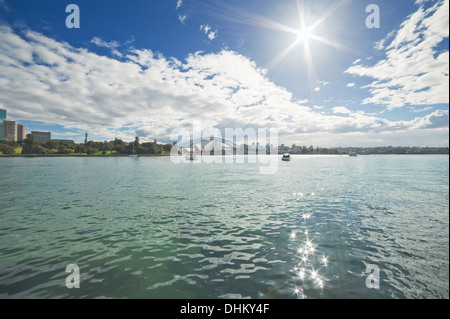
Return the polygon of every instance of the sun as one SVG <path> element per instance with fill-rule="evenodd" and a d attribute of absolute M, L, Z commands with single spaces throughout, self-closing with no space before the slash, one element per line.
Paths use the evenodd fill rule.
<path fill-rule="evenodd" d="M 297 34 L 297 42 L 302 42 L 306 43 L 310 40 L 312 36 L 312 32 L 311 28 L 307 27 L 302 27 L 296 32 Z"/>

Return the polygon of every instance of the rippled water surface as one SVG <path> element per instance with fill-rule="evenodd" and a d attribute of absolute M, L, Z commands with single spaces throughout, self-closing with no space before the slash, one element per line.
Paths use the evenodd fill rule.
<path fill-rule="evenodd" d="M 362 156 L 355 158 L 340 156 L 297 156 L 290 162 L 280 162 L 275 175 L 259 175 L 259 164 L 173 164 L 169 158 L 0 158 L 0 298 L 320 298 L 447 298 L 449 294 L 449 156 Z M 80 289 L 68 289 L 65 284 L 68 264 L 77 264 L 80 270 Z M 379 268 L 379 289 L 370 288 L 373 282 L 373 265 Z"/>

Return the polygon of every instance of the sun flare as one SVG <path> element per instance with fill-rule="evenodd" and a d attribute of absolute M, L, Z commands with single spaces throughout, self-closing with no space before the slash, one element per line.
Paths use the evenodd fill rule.
<path fill-rule="evenodd" d="M 312 36 L 312 31 L 311 29 L 307 27 L 304 27 L 299 30 L 298 29 L 297 36 L 297 42 L 305 42 L 305 43 L 309 41 L 309 40 Z"/>

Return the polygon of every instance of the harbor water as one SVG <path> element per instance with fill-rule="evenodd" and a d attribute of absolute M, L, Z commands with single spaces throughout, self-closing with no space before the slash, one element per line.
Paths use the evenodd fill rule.
<path fill-rule="evenodd" d="M 294 156 L 290 162 L 279 161 L 275 174 L 261 175 L 258 163 L 196 163 L 174 164 L 169 157 L 82 157 L 0 158 L 0 298 L 294 298 L 449 298 L 449 156 L 383 155 L 379 156 Z M 65 281 L 71 273 L 65 271 L 68 264 L 79 267 L 80 288 L 70 290 Z"/>

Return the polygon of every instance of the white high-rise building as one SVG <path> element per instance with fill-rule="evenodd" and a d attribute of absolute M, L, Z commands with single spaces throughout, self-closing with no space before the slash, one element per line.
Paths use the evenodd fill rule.
<path fill-rule="evenodd" d="M 5 120 L 3 122 L 3 140 L 8 141 L 17 141 L 17 124 L 15 121 Z"/>

